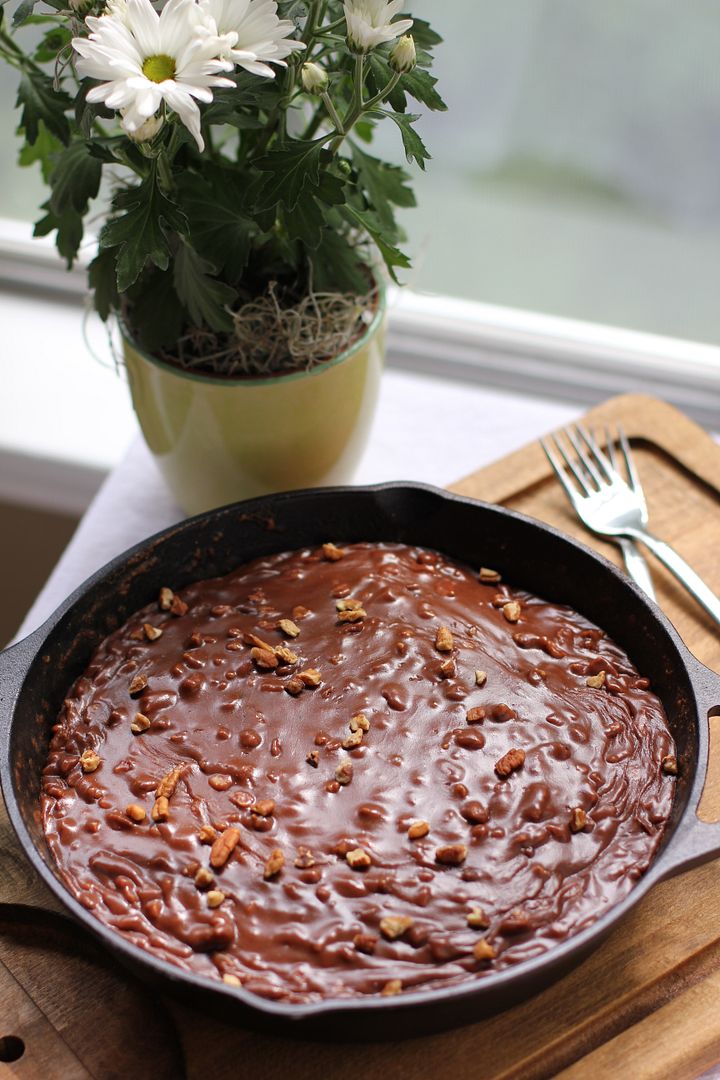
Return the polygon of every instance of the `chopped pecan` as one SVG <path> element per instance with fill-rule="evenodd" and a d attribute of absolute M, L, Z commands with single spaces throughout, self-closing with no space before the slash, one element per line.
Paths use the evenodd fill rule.
<path fill-rule="evenodd" d="M 218 869 L 224 866 L 240 840 L 240 830 L 234 827 L 228 827 L 214 840 L 210 854 L 210 864 L 214 869 Z"/>
<path fill-rule="evenodd" d="M 210 870 L 207 867 L 201 866 L 197 870 L 194 876 L 194 883 L 198 889 L 202 889 L 207 888 L 214 883 L 214 876 Z"/>
<path fill-rule="evenodd" d="M 173 616 L 178 617 L 185 615 L 188 610 L 188 605 L 175 593 L 171 602 L 170 611 Z"/>
<path fill-rule="evenodd" d="M 307 608 L 301 605 L 296 605 L 292 610 L 292 616 L 294 621 L 299 621 L 307 617 L 312 612 Z"/>
<path fill-rule="evenodd" d="M 663 773 L 667 775 L 676 776 L 678 775 L 678 765 L 677 758 L 672 755 L 667 755 L 663 757 L 661 764 Z"/>
<path fill-rule="evenodd" d="M 338 611 L 337 618 L 339 623 L 357 623 L 368 617 L 366 612 L 362 606 L 348 610 Z"/>
<path fill-rule="evenodd" d="M 278 629 L 291 638 L 296 638 L 300 633 L 300 629 L 295 622 L 287 618 L 283 618 L 278 621 L 277 625 Z"/>
<path fill-rule="evenodd" d="M 445 652 L 451 652 L 454 647 L 453 635 L 447 626 L 441 625 L 437 631 L 435 639 L 435 647 L 438 651 Z"/>
<path fill-rule="evenodd" d="M 281 645 L 275 647 L 274 651 L 279 660 L 283 661 L 286 664 L 295 664 L 298 659 L 298 655 L 293 651 L 285 646 Z"/>
<path fill-rule="evenodd" d="M 335 771 L 335 778 L 338 783 L 344 786 L 350 784 L 353 774 L 353 764 L 348 760 L 340 763 Z"/>
<path fill-rule="evenodd" d="M 128 690 L 131 697 L 136 697 L 142 694 L 142 693 L 146 688 L 148 684 L 148 680 L 146 676 L 141 674 L 134 676 L 129 685 Z"/>
<path fill-rule="evenodd" d="M 350 750 L 356 748 L 362 743 L 363 736 L 363 732 L 359 727 L 356 731 L 352 732 L 343 740 L 342 745 L 343 749 Z"/>
<path fill-rule="evenodd" d="M 85 749 L 80 756 L 79 761 L 83 773 L 91 773 L 97 770 L 101 763 L 101 760 L 98 754 L 92 749 Z"/>
<path fill-rule="evenodd" d="M 482 670 L 475 670 L 475 683 L 477 687 L 482 687 L 486 684 L 487 680 L 487 673 Z"/>
<path fill-rule="evenodd" d="M 481 706 L 476 706 L 468 709 L 466 716 L 467 723 L 472 724 L 481 723 L 486 717 L 486 709 Z"/>
<path fill-rule="evenodd" d="M 169 814 L 169 799 L 165 796 L 158 796 L 155 801 L 151 813 L 153 821 L 157 822 L 166 821 Z"/>
<path fill-rule="evenodd" d="M 485 938 L 481 938 L 473 945 L 473 954 L 476 960 L 481 961 L 490 961 L 496 958 L 496 950 Z"/>
<path fill-rule="evenodd" d="M 256 664 L 258 668 L 263 669 L 270 670 L 274 669 L 278 666 L 279 662 L 274 650 L 270 651 L 259 647 L 253 647 L 250 652 L 250 655 Z"/>
<path fill-rule="evenodd" d="M 578 833 L 584 830 L 587 824 L 587 816 L 585 812 L 582 808 L 574 808 L 571 812 L 569 826 L 572 833 Z"/>
<path fill-rule="evenodd" d="M 257 800 L 250 808 L 250 812 L 263 817 L 267 817 L 272 815 L 275 809 L 275 801 L 271 799 L 266 799 L 262 800 Z"/>
<path fill-rule="evenodd" d="M 370 729 L 370 725 L 369 721 L 364 713 L 359 713 L 352 717 L 349 723 L 350 730 L 353 732 L 359 730 L 363 732 L 368 732 Z"/>
<path fill-rule="evenodd" d="M 206 844 L 212 844 L 217 836 L 217 832 L 213 826 L 209 825 L 203 825 L 198 831 L 196 835 L 200 842 Z"/>
<path fill-rule="evenodd" d="M 435 858 L 437 862 L 446 865 L 459 865 L 463 863 L 467 856 L 467 849 L 466 845 L 459 843 L 439 846 L 435 852 Z"/>
<path fill-rule="evenodd" d="M 369 854 L 363 848 L 357 848 L 347 852 L 345 857 L 348 864 L 353 869 L 365 869 L 372 865 L 372 860 Z"/>
<path fill-rule="evenodd" d="M 414 924 L 414 918 L 407 916 L 386 916 L 380 920 L 379 927 L 382 934 L 387 940 L 395 940 L 405 934 Z"/>
<path fill-rule="evenodd" d="M 293 696 L 297 696 L 303 691 L 305 684 L 298 676 L 293 676 L 284 683 L 284 688 L 287 693 Z"/>
<path fill-rule="evenodd" d="M 351 598 L 342 598 L 336 600 L 336 610 L 339 612 L 353 611 L 362 609 L 362 601 Z"/>
<path fill-rule="evenodd" d="M 483 583 L 498 583 L 501 581 L 501 577 L 500 573 L 493 569 L 485 567 L 481 567 L 478 574 L 479 580 Z"/>
<path fill-rule="evenodd" d="M 306 756 L 306 762 L 312 766 L 312 767 L 317 768 L 319 763 L 319 750 L 314 750 L 309 752 Z"/>
<path fill-rule="evenodd" d="M 381 991 L 381 996 L 393 996 L 402 992 L 402 981 L 398 979 L 392 979 L 385 983 Z"/>
<path fill-rule="evenodd" d="M 353 945 L 357 951 L 370 955 L 374 952 L 378 939 L 376 935 L 365 933 L 357 933 L 353 939 Z"/>
<path fill-rule="evenodd" d="M 187 764 L 178 764 L 171 769 L 159 782 L 155 793 L 157 797 L 165 797 L 169 799 L 175 792 L 178 782 L 187 770 Z"/>
<path fill-rule="evenodd" d="M 158 603 L 160 610 L 165 611 L 169 611 L 171 607 L 174 596 L 173 590 L 168 587 L 162 587 L 159 592 Z"/>
<path fill-rule="evenodd" d="M 144 821 L 146 817 L 146 810 L 140 805 L 136 803 L 131 803 L 126 808 L 126 814 L 131 820 L 137 823 Z"/>
<path fill-rule="evenodd" d="M 503 779 L 509 777 L 511 773 L 521 768 L 525 761 L 525 752 L 517 748 L 511 748 L 495 765 L 495 771 L 498 776 Z"/>
<path fill-rule="evenodd" d="M 321 685 L 322 679 L 320 672 L 316 669 L 307 669 L 298 673 L 298 677 L 304 685 L 310 688 L 316 688 Z"/>
<path fill-rule="evenodd" d="M 214 889 L 207 892 L 206 897 L 206 901 L 209 908 L 213 909 L 219 907 L 226 898 L 224 892 Z"/>
<path fill-rule="evenodd" d="M 346 551 L 336 546 L 333 542 L 323 543 L 322 548 L 323 555 L 327 561 L 338 561 L 344 557 Z"/>
<path fill-rule="evenodd" d="M 145 622 L 143 625 L 143 631 L 147 640 L 152 642 L 158 639 L 162 636 L 163 632 L 161 628 L 153 626 L 152 624 Z"/>
<path fill-rule="evenodd" d="M 503 604 L 502 609 L 503 614 L 506 620 L 511 623 L 516 623 L 519 621 L 522 611 L 520 603 L 517 601 L 510 601 Z"/>
<path fill-rule="evenodd" d="M 408 838 L 412 840 L 425 837 L 430 832 L 430 826 L 428 822 L 424 820 L 419 820 L 411 824 L 408 829 Z"/>
<path fill-rule="evenodd" d="M 490 921 L 483 909 L 477 906 L 473 906 L 466 916 L 467 923 L 471 928 L 484 930 L 490 926 Z"/>
<path fill-rule="evenodd" d="M 265 864 L 263 876 L 266 881 L 278 875 L 283 867 L 285 862 L 285 858 L 281 849 L 277 848 L 272 851 Z"/>
<path fill-rule="evenodd" d="M 314 866 L 316 861 L 310 849 L 306 847 L 302 846 L 298 848 L 298 854 L 294 861 L 295 866 L 302 869 L 306 869 Z"/>
<path fill-rule="evenodd" d="M 601 670 L 596 674 L 591 676 L 586 679 L 587 686 L 598 689 L 604 686 L 606 678 L 606 670 Z"/>
<path fill-rule="evenodd" d="M 239 977 L 231 973 L 224 973 L 222 977 L 223 982 L 230 986 L 239 987 L 243 985 Z"/>
<path fill-rule="evenodd" d="M 439 668 L 440 677 L 444 679 L 453 677 L 456 673 L 456 664 L 454 658 L 450 657 L 442 661 Z"/>
<path fill-rule="evenodd" d="M 131 732 L 135 734 L 140 734 L 147 730 L 151 725 L 151 721 L 148 717 L 141 713 L 137 713 L 131 723 Z"/>
<path fill-rule="evenodd" d="M 226 774 L 212 774 L 208 779 L 209 786 L 210 786 L 217 791 L 227 791 L 232 786 L 233 782 L 232 777 Z"/>

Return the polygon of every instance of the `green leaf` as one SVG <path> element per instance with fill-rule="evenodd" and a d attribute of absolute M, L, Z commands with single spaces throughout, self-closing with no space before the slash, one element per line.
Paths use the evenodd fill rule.
<path fill-rule="evenodd" d="M 415 121 L 419 119 L 419 114 L 410 114 L 394 112 L 389 110 L 375 110 L 373 115 L 387 116 L 395 122 L 400 130 L 405 151 L 408 162 L 415 160 L 420 168 L 424 170 L 426 160 L 430 160 L 431 156 L 427 150 L 422 140 L 412 126 Z"/>
<path fill-rule="evenodd" d="M 271 173 L 262 189 L 258 208 L 262 209 L 280 203 L 290 210 L 294 208 L 301 194 L 306 186 L 317 188 L 319 183 L 319 170 L 324 136 L 312 141 L 296 140 L 289 143 L 284 149 L 271 152 L 255 162 L 256 167 L 262 172 Z"/>
<path fill-rule="evenodd" d="M 38 161 L 40 164 L 43 181 L 49 185 L 54 165 L 53 156 L 62 149 L 62 144 L 48 130 L 41 120 L 38 126 L 38 135 L 34 144 L 24 143 L 19 153 L 18 162 L 21 167 L 29 167 Z"/>
<path fill-rule="evenodd" d="M 418 49 L 428 50 L 437 45 L 442 43 L 442 37 L 433 30 L 429 23 L 425 20 L 414 18 L 412 30 L 412 36 Z"/>
<path fill-rule="evenodd" d="M 315 250 L 321 243 L 323 228 L 325 224 L 325 217 L 323 211 L 317 201 L 309 196 L 299 201 L 293 211 L 285 211 L 284 217 L 286 230 L 290 239 L 300 241 L 310 250 Z"/>
<path fill-rule="evenodd" d="M 88 267 L 88 278 L 90 286 L 94 291 L 94 306 L 103 321 L 119 308 L 119 297 L 117 289 L 116 272 L 116 264 L 117 252 L 113 249 L 108 249 L 99 252 Z"/>
<path fill-rule="evenodd" d="M 404 268 L 409 268 L 411 264 L 408 256 L 386 240 L 383 226 L 377 217 L 370 212 L 361 213 L 349 204 L 345 209 L 345 213 L 348 220 L 368 233 L 378 248 L 393 280 L 398 283 L 398 279 L 395 273 L 395 267 Z"/>
<path fill-rule="evenodd" d="M 86 212 L 89 201 L 97 196 L 100 183 L 102 167 L 100 161 L 90 154 L 88 144 L 82 139 L 73 142 L 57 156 L 51 178 L 52 190 L 50 201 L 50 209 L 60 217 L 70 208 L 81 214 Z"/>
<path fill-rule="evenodd" d="M 171 251 L 168 237 L 174 232 L 185 234 L 188 229 L 187 218 L 180 208 L 160 191 L 153 171 L 150 176 L 139 185 L 123 192 L 114 199 L 114 209 L 126 212 L 114 217 L 104 226 L 100 236 L 100 249 L 121 246 L 117 261 L 117 286 L 120 293 L 124 292 L 136 281 L 149 261 L 162 270 L 168 269 Z"/>
<path fill-rule="evenodd" d="M 48 63 L 55 60 L 58 53 L 68 46 L 72 38 L 72 33 L 69 28 L 55 25 L 52 29 L 47 32 L 38 46 L 34 54 L 35 61 L 39 63 Z M 52 16 L 52 22 L 57 17 Z M 33 18 L 32 22 L 38 21 Z"/>
<path fill-rule="evenodd" d="M 418 65 L 412 72 L 403 75 L 398 85 L 401 89 L 433 111 L 447 111 L 447 106 L 435 88 L 438 80 Z"/>
<path fill-rule="evenodd" d="M 215 331 L 230 331 L 234 323 L 225 308 L 237 299 L 237 291 L 215 277 L 215 269 L 211 263 L 204 259 L 186 242 L 182 240 L 175 257 L 173 271 L 173 281 L 178 297 L 187 310 L 194 326 L 202 327 L 206 326 Z"/>
<path fill-rule="evenodd" d="M 151 353 L 155 353 L 164 349 L 172 349 L 176 344 L 187 322 L 187 315 L 177 296 L 174 285 L 172 269 L 162 273 L 154 268 L 150 273 L 145 274 L 126 295 L 130 301 L 128 319 L 134 340 L 144 349 Z"/>
<path fill-rule="evenodd" d="M 409 178 L 403 169 L 386 163 L 364 152 L 351 141 L 351 150 L 353 162 L 357 171 L 361 186 L 365 189 L 367 201 L 385 227 L 395 232 L 396 228 L 392 205 L 403 207 L 412 207 L 417 204 L 413 191 L 405 184 Z"/>
<path fill-rule="evenodd" d="M 188 219 L 191 241 L 197 251 L 212 262 L 219 272 L 223 272 L 230 281 L 239 281 L 248 262 L 253 237 L 257 230 L 255 222 L 240 209 L 241 193 L 235 176 L 227 169 L 207 170 L 203 177 L 188 172 L 179 178 L 179 202 Z"/>
<path fill-rule="evenodd" d="M 12 22 L 13 30 L 23 25 L 33 13 L 37 0 L 21 0 L 15 11 Z"/>
<path fill-rule="evenodd" d="M 64 144 L 68 143 L 70 136 L 69 124 L 65 112 L 73 103 L 64 91 L 55 91 L 51 79 L 43 73 L 25 70 L 21 76 L 16 103 L 16 107 L 22 109 L 20 125 L 25 131 L 27 142 L 32 145 L 38 138 L 40 120 L 44 123 L 47 129 Z"/>
<path fill-rule="evenodd" d="M 45 236 L 56 230 L 56 247 L 61 256 L 66 259 L 68 268 L 71 268 L 78 251 L 83 235 L 83 220 L 81 215 L 71 208 L 67 209 L 62 215 L 58 216 L 50 208 L 48 201 L 41 207 L 49 212 L 35 224 L 33 236 Z"/>
<path fill-rule="evenodd" d="M 313 287 L 317 291 L 335 291 L 352 293 L 363 295 L 369 291 L 370 281 L 366 263 L 359 248 L 349 242 L 347 238 L 333 229 L 325 229 L 321 241 L 316 251 L 310 255 L 312 270 Z"/>

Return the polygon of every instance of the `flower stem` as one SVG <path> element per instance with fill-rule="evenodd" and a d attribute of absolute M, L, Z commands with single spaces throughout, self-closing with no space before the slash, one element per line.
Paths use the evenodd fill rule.
<path fill-rule="evenodd" d="M 339 133 L 344 134 L 344 129 L 343 124 L 327 91 L 326 91 L 321 94 L 321 98 L 326 108 L 332 122 L 334 126 Z"/>

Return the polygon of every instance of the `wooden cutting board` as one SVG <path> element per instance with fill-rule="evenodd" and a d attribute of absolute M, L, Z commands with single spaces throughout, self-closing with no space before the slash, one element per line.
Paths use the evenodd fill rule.
<path fill-rule="evenodd" d="M 122 970 L 66 918 L 24 861 L 0 806 L 0 1079 L 101 1078 L 229 1080 L 233 1078 L 361 1080 L 478 1080 L 524 1080 L 559 1075 L 568 1080 L 602 1080 L 694 1077 L 720 1060 L 720 859 L 655 888 L 632 912 L 596 954 L 545 993 L 490 1020 L 444 1034 L 393 1044 L 364 1044 L 360 1026 L 351 1045 L 298 1043 L 252 1034 L 161 999 Z M 596 426 L 621 422 L 632 441 L 655 532 L 676 547 L 716 592 L 720 593 L 720 447 L 676 410 L 652 398 L 633 395 L 613 399 L 588 413 L 586 423 Z M 619 562 L 617 549 L 589 536 L 575 519 L 537 443 L 454 484 L 453 491 L 509 506 L 553 524 Z M 693 652 L 707 665 L 720 672 L 720 630 L 657 563 L 651 564 L 659 601 Z M 701 812 L 707 820 L 720 820 L 720 720 L 711 735 L 714 760 Z"/>

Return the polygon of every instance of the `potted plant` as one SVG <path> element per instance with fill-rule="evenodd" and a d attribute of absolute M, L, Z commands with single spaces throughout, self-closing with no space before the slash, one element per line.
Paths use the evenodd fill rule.
<path fill-rule="evenodd" d="M 88 268 L 95 308 L 102 319 L 117 319 L 135 409 L 145 436 L 179 502 L 190 512 L 265 491 L 346 480 L 364 445 L 375 401 L 382 360 L 385 307 L 384 277 L 408 266 L 395 209 L 415 205 L 405 170 L 374 157 L 367 148 L 378 122 L 395 124 L 409 162 L 423 168 L 429 155 L 416 129 L 411 100 L 433 109 L 445 108 L 429 70 L 437 37 L 426 22 L 402 16 L 403 0 L 156 0 L 41 0 L 21 0 L 10 29 L 0 26 L 0 52 L 19 72 L 21 164 L 39 163 L 51 192 L 35 235 L 55 233 L 57 248 L 70 267 L 76 259 L 91 206 L 101 219 L 97 254 Z M 17 44 L 18 28 L 40 26 L 42 39 L 30 52 Z"/>

